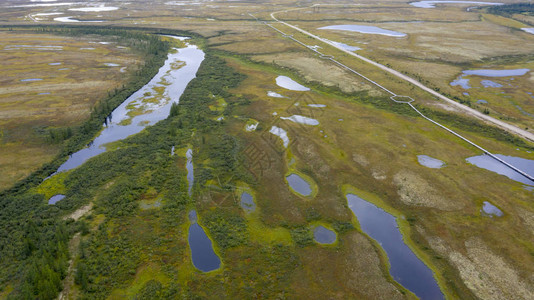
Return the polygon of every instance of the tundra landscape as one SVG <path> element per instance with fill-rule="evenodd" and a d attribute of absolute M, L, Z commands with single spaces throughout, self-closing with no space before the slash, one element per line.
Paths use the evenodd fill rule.
<path fill-rule="evenodd" d="M 10 0 L 0 2 L 0 264 L 0 299 L 534 299 L 534 4 L 515 1 L 323 1 L 116 1 Z"/>

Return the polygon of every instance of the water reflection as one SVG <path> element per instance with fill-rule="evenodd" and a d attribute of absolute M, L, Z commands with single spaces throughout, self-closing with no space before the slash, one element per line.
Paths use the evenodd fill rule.
<path fill-rule="evenodd" d="M 444 297 L 431 271 L 412 251 L 404 242 L 395 217 L 374 205 L 353 194 L 346 194 L 348 205 L 357 218 L 363 232 L 367 234 L 378 242 L 386 252 L 390 263 L 390 273 L 394 279 L 421 299 L 443 299 Z"/>

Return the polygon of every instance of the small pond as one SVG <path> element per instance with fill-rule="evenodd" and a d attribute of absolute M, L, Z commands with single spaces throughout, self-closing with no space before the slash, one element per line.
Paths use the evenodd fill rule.
<path fill-rule="evenodd" d="M 296 192 L 304 196 L 308 196 L 311 195 L 312 191 L 310 184 L 305 180 L 303 178 L 296 174 L 293 173 L 286 177 L 286 179 L 291 188 Z"/>
<path fill-rule="evenodd" d="M 65 198 L 65 195 L 59 194 L 55 194 L 57 195 L 53 195 L 49 200 L 48 198 L 48 204 L 52 205 L 57 203 L 59 201 Z"/>
<path fill-rule="evenodd" d="M 436 159 L 426 155 L 419 155 L 417 156 L 419 164 L 429 168 L 440 168 L 444 166 L 445 164 L 444 162 L 438 159 Z"/>
<path fill-rule="evenodd" d="M 322 104 L 308 104 L 309 107 L 318 108 L 323 108 L 327 106 L 328 105 Z"/>
<path fill-rule="evenodd" d="M 498 208 L 489 202 L 484 200 L 482 209 L 480 210 L 482 214 L 492 217 L 495 216 L 499 217 L 503 216 L 503 212 Z"/>
<path fill-rule="evenodd" d="M 533 34 L 534 34 L 534 28 L 522 28 L 520 29 L 528 33 Z"/>
<path fill-rule="evenodd" d="M 289 90 L 298 91 L 309 91 L 310 89 L 298 83 L 290 78 L 286 76 L 278 76 L 276 79 L 276 84 L 279 86 Z"/>
<path fill-rule="evenodd" d="M 486 100 L 480 99 L 476 101 L 478 102 L 476 103 L 481 104 L 487 104 L 488 102 Z"/>
<path fill-rule="evenodd" d="M 343 43 L 332 41 L 329 42 L 335 45 L 335 46 L 343 49 L 349 51 L 354 51 L 361 50 L 361 47 L 351 46 Z"/>
<path fill-rule="evenodd" d="M 332 244 L 336 241 L 337 235 L 335 232 L 323 226 L 320 225 L 316 227 L 315 228 L 313 232 L 315 241 L 321 244 Z"/>
<path fill-rule="evenodd" d="M 470 163 L 479 167 L 505 176 L 513 180 L 526 184 L 530 185 L 534 185 L 534 182 L 522 175 L 511 169 L 505 165 L 488 155 L 478 155 L 480 156 L 475 156 L 465 159 Z M 534 160 L 530 160 L 522 158 L 511 156 L 507 156 L 499 154 L 496 154 L 497 157 L 518 168 L 522 171 L 530 175 L 534 175 Z"/>
<path fill-rule="evenodd" d="M 393 278 L 403 286 L 411 291 L 421 299 L 445 299 L 431 271 L 413 252 L 404 242 L 403 237 L 399 229 L 395 217 L 376 206 L 353 194 L 346 194 L 349 208 L 356 216 L 362 230 L 381 245 L 388 257 L 390 264 L 390 272 Z"/>
<path fill-rule="evenodd" d="M 214 251 L 213 248 L 212 242 L 206 234 L 203 228 L 198 224 L 197 219 L 196 211 L 192 210 L 189 214 L 189 217 L 191 224 L 189 228 L 188 240 L 191 251 L 193 265 L 198 269 L 203 272 L 207 272 L 215 270 L 219 268 L 221 263 L 220 259 Z"/>
<path fill-rule="evenodd" d="M 24 82 L 40 81 L 44 79 L 39 78 L 29 78 L 27 79 L 22 79 L 19 81 Z"/>
<path fill-rule="evenodd" d="M 317 28 L 323 30 L 337 30 L 346 31 L 357 32 L 365 34 L 374 34 L 390 36 L 397 37 L 403 37 L 407 35 L 404 33 L 394 31 L 380 28 L 375 26 L 348 24 L 350 25 L 334 25 Z"/>
<path fill-rule="evenodd" d="M 256 207 L 256 205 L 255 203 L 252 195 L 246 192 L 243 192 L 241 195 L 241 199 L 240 204 L 243 209 L 247 212 L 254 212 Z"/>
<path fill-rule="evenodd" d="M 503 77 L 518 76 L 522 76 L 526 74 L 526 73 L 530 71 L 530 69 L 523 68 L 525 69 L 517 69 L 499 70 L 487 69 L 471 70 L 467 70 L 463 71 L 463 74 L 470 75 L 474 75 L 488 77 Z"/>
<path fill-rule="evenodd" d="M 500 84 L 490 80 L 482 80 L 481 82 L 482 86 L 486 88 L 491 87 L 498 88 L 504 86 Z"/>

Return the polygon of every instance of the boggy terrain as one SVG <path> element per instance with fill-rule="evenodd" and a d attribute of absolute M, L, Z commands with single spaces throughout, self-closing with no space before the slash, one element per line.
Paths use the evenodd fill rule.
<path fill-rule="evenodd" d="M 187 30 L 206 55 L 200 69 L 166 119 L 108 147 L 108 151 L 74 169 L 3 193 L 2 225 L 8 233 L 2 237 L 2 296 L 50 299 L 59 295 L 65 299 L 88 298 L 216 298 L 354 298 L 377 299 L 410 298 L 421 296 L 393 274 L 393 258 L 365 227 L 363 217 L 355 217 L 347 200 L 352 194 L 395 217 L 406 246 L 429 268 L 445 299 L 531 299 L 534 288 L 534 226 L 533 183 L 518 181 L 471 164 L 465 160 L 483 152 L 418 115 L 405 104 L 393 102 L 381 88 L 334 65 L 248 15 L 250 3 L 156 3 L 150 10 L 137 3 L 122 6 L 111 1 L 107 6 L 120 6 L 116 13 L 102 12 L 110 23 L 137 25 L 125 15 L 130 11 L 142 25 Z M 491 152 L 533 160 L 534 145 L 458 112 L 410 85 L 323 44 L 320 49 L 398 94 L 413 96 L 415 106 L 429 116 Z M 529 68 L 528 50 L 511 55 L 503 50 L 480 47 L 483 58 L 466 55 L 424 61 L 419 51 L 406 47 L 411 56 L 388 55 L 405 47 L 386 47 L 394 37 L 373 37 L 361 43 L 364 55 L 414 76 L 410 68 L 419 70 L 423 82 L 454 96 L 462 90 L 448 84 L 468 69 Z M 408 14 L 420 18 L 445 17 L 443 11 L 452 11 L 446 22 L 477 22 L 478 9 L 465 13 L 465 5 L 424 9 L 393 1 L 381 3 L 361 3 L 368 15 L 360 11 L 357 16 L 371 20 L 379 15 L 391 21 L 408 20 Z M 325 23 L 341 14 L 351 15 L 351 9 L 320 8 L 281 13 L 278 17 L 327 38 L 353 46 L 351 37 L 315 28 L 348 22 L 354 19 Z M 207 273 L 198 270 L 192 259 L 189 229 L 195 222 L 204 230 L 220 263 Z M 269 3 L 254 3 L 258 18 L 268 20 L 270 12 L 302 7 L 279 2 L 274 9 Z M 332 243 L 318 243 L 313 233 L 321 225 L 337 235 Z M 531 47 L 530 36 L 513 31 L 511 39 L 526 41 L 524 50 Z M 272 24 L 313 46 L 315 42 L 281 25 Z M 516 77 L 518 88 L 526 94 L 529 78 Z M 253 208 L 242 204 L 243 191 L 252 196 Z M 58 194 L 67 196 L 52 206 L 47 204 L 47 199 Z M 486 78 L 465 77 L 476 87 Z M 429 66 L 434 64 L 448 71 L 447 76 Z M 155 11 L 161 7 L 170 8 L 156 17 Z M 469 49 L 467 37 L 458 43 Z M 391 30 L 404 31 L 399 28 L 373 24 Z M 436 163 L 426 166 L 422 156 Z M 441 56 L 437 45 L 433 55 Z M 197 211 L 192 221 L 190 211 Z M 292 180 L 300 178 L 298 187 Z M 491 78 L 497 84 L 503 79 Z"/>
<path fill-rule="evenodd" d="M 41 33 L 25 30 L 0 31 L 0 57 L 2 72 L 0 80 L 0 167 L 2 174 L 0 181 L 0 189 L 6 189 L 47 163 L 59 153 L 61 142 L 72 135 L 72 129 L 66 129 L 71 126 L 77 126 L 87 119 L 96 103 L 109 95 L 113 90 L 125 85 L 137 69 L 142 59 L 138 53 L 123 41 L 119 42 L 116 37 L 96 35 L 71 36 Z"/>

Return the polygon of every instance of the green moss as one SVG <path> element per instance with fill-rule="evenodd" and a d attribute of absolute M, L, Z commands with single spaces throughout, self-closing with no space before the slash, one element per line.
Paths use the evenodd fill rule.
<path fill-rule="evenodd" d="M 139 294 L 149 281 L 154 280 L 161 284 L 166 285 L 172 280 L 161 270 L 161 267 L 155 264 L 149 264 L 139 267 L 134 279 L 126 288 L 121 289 L 117 289 L 112 292 L 108 299 L 132 299 Z"/>

